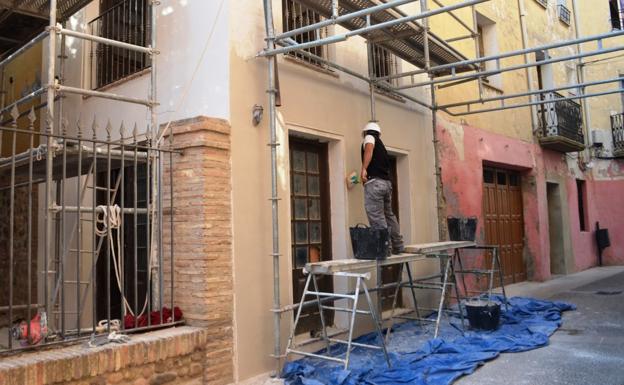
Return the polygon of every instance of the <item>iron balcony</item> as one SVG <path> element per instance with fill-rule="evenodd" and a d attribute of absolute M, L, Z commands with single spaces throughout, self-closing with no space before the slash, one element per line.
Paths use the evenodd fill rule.
<path fill-rule="evenodd" d="M 562 152 L 575 152 L 583 150 L 585 147 L 584 136 L 582 126 L 582 110 L 580 104 L 570 100 L 558 100 L 564 98 L 561 94 L 554 92 L 544 93 L 541 97 L 544 103 L 538 106 L 539 133 L 539 142 L 543 147 Z"/>

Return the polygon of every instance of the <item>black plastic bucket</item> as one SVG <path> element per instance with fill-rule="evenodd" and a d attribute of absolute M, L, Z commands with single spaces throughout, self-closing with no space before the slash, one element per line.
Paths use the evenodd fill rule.
<path fill-rule="evenodd" d="M 385 260 L 389 252 L 389 244 L 390 242 L 388 230 L 384 229 L 374 229 L 364 225 L 358 224 L 357 226 L 349 228 L 354 256 L 356 259 L 371 260 Z"/>
<path fill-rule="evenodd" d="M 465 305 L 470 326 L 472 329 L 489 330 L 495 330 L 498 328 L 500 320 L 500 313 L 501 305 L 497 302 L 482 300 L 470 300 L 465 303 Z"/>
<path fill-rule="evenodd" d="M 477 217 L 470 217 L 466 218 L 462 217 L 447 217 L 447 223 L 449 231 L 449 237 L 451 241 L 474 241 L 475 239 L 477 224 Z"/>

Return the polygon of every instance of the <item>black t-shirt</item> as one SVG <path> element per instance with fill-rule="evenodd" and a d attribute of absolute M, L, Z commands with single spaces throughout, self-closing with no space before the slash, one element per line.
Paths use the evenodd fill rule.
<path fill-rule="evenodd" d="M 368 132 L 367 136 L 371 135 L 374 139 L 374 145 L 372 159 L 366 171 L 369 179 L 378 178 L 390 180 L 390 160 L 386 149 L 378 134 Z M 364 149 L 366 141 L 365 139 L 361 149 L 361 158 L 364 159 Z"/>

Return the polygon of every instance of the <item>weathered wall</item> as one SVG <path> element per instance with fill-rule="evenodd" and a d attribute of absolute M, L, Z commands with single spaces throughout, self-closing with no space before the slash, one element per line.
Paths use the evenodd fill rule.
<path fill-rule="evenodd" d="M 537 172 L 536 157 L 538 149 L 533 144 L 470 126 L 451 123 L 441 119 L 438 126 L 440 142 L 441 162 L 447 216 L 475 216 L 479 218 L 477 233 L 477 243 L 485 244 L 485 231 L 483 217 L 483 165 L 488 164 L 520 171 L 523 177 L 523 211 L 525 219 L 525 260 L 530 278 L 540 280 L 547 279 L 551 273 L 543 265 L 542 261 L 548 253 L 547 238 L 542 231 L 545 219 L 544 204 L 537 189 L 538 181 L 543 181 L 544 177 Z"/>
<path fill-rule="evenodd" d="M 620 180 L 618 181 L 597 181 L 594 185 L 594 202 L 601 228 L 608 228 L 610 235 L 611 247 L 606 249 L 603 255 L 603 263 L 609 265 L 620 265 L 624 264 L 624 235 L 624 207 L 620 204 L 613 204 L 620 201 L 624 187 L 624 181 Z M 591 256 L 597 255 L 597 250 L 593 248 Z"/>

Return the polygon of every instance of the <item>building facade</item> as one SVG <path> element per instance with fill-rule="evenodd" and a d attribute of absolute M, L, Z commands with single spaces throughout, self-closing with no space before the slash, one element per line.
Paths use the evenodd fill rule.
<path fill-rule="evenodd" d="M 624 189 L 622 96 L 618 93 L 582 100 L 567 98 L 612 90 L 614 82 L 580 88 L 573 85 L 620 78 L 623 67 L 617 51 L 559 62 L 550 59 L 622 46 L 623 37 L 605 39 L 599 48 L 595 42 L 557 47 L 501 60 L 506 67 L 544 60 L 540 67 L 499 72 L 496 59 L 481 65 L 489 74 L 477 82 L 437 83 L 433 101 L 429 85 L 398 92 L 362 80 L 357 74 L 380 78 L 418 69 L 414 64 L 357 36 L 340 43 L 280 55 L 276 61 L 279 90 L 276 137 L 276 174 L 271 171 L 268 60 L 257 55 L 266 47 L 265 9 L 261 0 L 184 1 L 163 0 L 155 6 L 157 27 L 151 30 L 147 11 L 152 3 L 144 0 L 93 0 L 63 22 L 66 29 L 148 47 L 154 33 L 158 55 L 129 55 L 124 51 L 103 48 L 99 42 L 68 36 L 58 41 L 55 76 L 62 85 L 139 99 L 154 95 L 149 83 L 154 72 L 158 104 L 155 108 L 157 125 L 150 130 L 149 113 L 144 106 L 129 106 L 93 95 L 61 93 L 54 116 L 64 139 L 88 134 L 92 141 L 117 141 L 116 149 L 161 139 L 169 153 L 160 171 L 161 222 L 166 224 L 155 237 L 163 256 L 158 266 L 146 265 L 161 275 L 159 293 L 144 294 L 152 306 L 172 303 L 183 311 L 186 325 L 134 336 L 127 345 L 107 345 L 89 350 L 76 346 L 0 357 L 0 383 L 141 383 L 224 384 L 263 381 L 276 371 L 275 342 L 282 353 L 293 322 L 292 304 L 300 300 L 304 263 L 352 257 L 348 227 L 366 222 L 362 185 L 349 183 L 352 173 L 360 173 L 362 129 L 371 118 L 380 121 L 383 139 L 393 160 L 394 206 L 407 245 L 439 240 L 439 205 L 447 216 L 478 217 L 477 242 L 500 245 L 506 283 L 540 280 L 597 266 L 596 223 L 610 231 L 611 244 L 602 255 L 603 264 L 624 263 L 623 220 L 617 194 Z M 477 5 L 475 18 L 469 7 L 447 13 L 430 18 L 431 31 L 458 60 L 487 56 L 623 29 L 619 2 L 601 1 L 599 5 L 573 0 L 494 0 Z M 38 86 L 53 83 L 47 74 L 49 62 L 32 60 L 34 70 L 18 65 L 4 67 L 4 108 Z M 274 0 L 271 8 L 276 31 L 289 31 L 327 18 L 298 0 Z M 68 323 L 78 323 L 78 336 L 89 337 L 94 322 L 113 318 L 88 286 L 83 318 L 68 314 Z M 51 284 L 39 255 L 27 280 L 33 287 L 32 303 L 41 304 Z M 310 311 L 295 336 L 300 342 L 315 336 L 319 328 L 317 315 Z M 34 202 L 38 239 L 44 239 L 45 194 L 33 191 Z M 293 35 L 300 44 L 348 31 L 339 25 L 329 25 L 320 32 Z M 395 88 L 429 80 L 426 73 L 389 80 Z M 419 276 L 438 271 L 436 263 L 420 262 L 412 268 Z M 278 214 L 274 219 L 270 199 L 272 178 L 277 181 Z M 341 314 L 330 315 L 333 332 L 343 330 L 348 322 Z M 50 44 L 47 38 L 26 54 L 46 57 Z M 417 14 L 426 2 L 407 3 L 398 9 L 405 14 Z M 565 86 L 569 89 L 504 99 L 508 95 Z M 440 164 L 443 200 L 436 193 L 436 156 Z M 390 268 L 372 280 L 388 283 L 397 273 Z M 344 281 L 321 282 L 326 289 L 346 290 Z M 274 273 L 273 241 L 279 245 L 279 276 Z M 84 245 L 95 249 L 97 236 L 84 234 Z M 75 201 L 77 192 L 61 191 L 61 201 Z M 112 206 L 95 196 L 84 206 Z M 10 91 L 8 79 L 20 79 L 20 92 Z M 44 244 L 31 236 L 32 247 L 42 256 Z M 83 267 L 97 263 L 96 255 L 81 258 Z M 352 75 L 325 63 L 325 59 L 351 69 Z M 474 110 L 452 105 L 474 99 Z M 65 301 L 69 309 L 82 302 L 73 295 Z M 17 154 L 3 141 L 2 157 Z M 23 291 L 22 281 L 15 279 L 13 292 Z M 37 114 L 35 126 L 46 127 L 46 121 Z M 13 304 L 31 302 L 16 295 Z M 15 321 L 7 318 L 2 333 Z M 120 297 L 114 286 L 107 295 Z M 514 103 L 534 105 L 511 109 Z M 87 270 L 76 279 L 89 279 Z M 434 112 L 423 106 L 435 103 Z M 31 106 L 20 105 L 20 114 Z M 474 113 L 503 107 L 500 111 Z"/>

